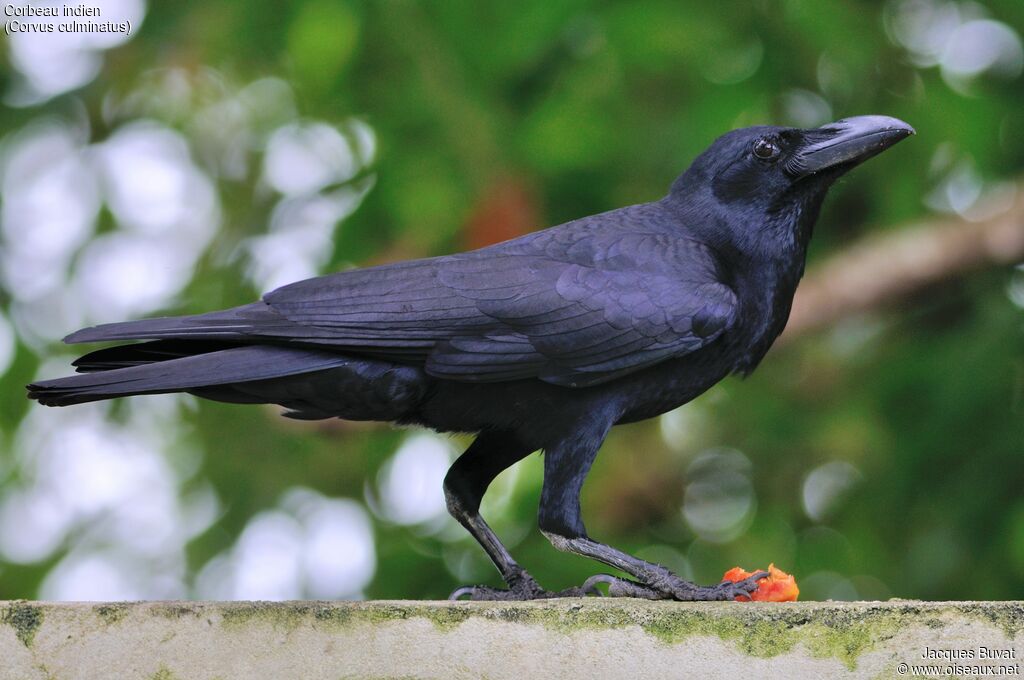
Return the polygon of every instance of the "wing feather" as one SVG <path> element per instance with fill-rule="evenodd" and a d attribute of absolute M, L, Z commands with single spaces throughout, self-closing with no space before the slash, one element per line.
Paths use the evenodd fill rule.
<path fill-rule="evenodd" d="M 699 349 L 718 338 L 735 320 L 737 303 L 733 291 L 719 279 L 717 260 L 707 248 L 681 234 L 640 228 L 651 221 L 652 203 L 585 219 L 475 252 L 349 271 L 290 284 L 265 295 L 262 302 L 212 314 L 116 324 L 87 329 L 69 337 L 69 341 L 141 338 L 282 342 L 365 354 L 423 364 L 427 372 L 441 378 L 468 381 L 496 381 L 535 378 L 566 386 L 593 385 Z"/>

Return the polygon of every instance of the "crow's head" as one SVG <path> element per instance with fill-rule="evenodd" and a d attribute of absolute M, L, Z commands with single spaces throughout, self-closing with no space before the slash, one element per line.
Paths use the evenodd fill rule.
<path fill-rule="evenodd" d="M 807 238 L 824 194 L 836 179 L 852 168 L 914 133 L 913 128 L 901 120 L 884 116 L 859 116 L 844 119 L 816 128 L 809 129 L 763 126 L 734 130 L 718 138 L 673 185 L 669 198 L 679 198 L 688 204 L 699 202 L 706 206 L 709 198 L 733 217 L 742 215 L 742 219 L 731 227 L 747 233 L 768 223 L 800 222 L 798 230 Z"/>
<path fill-rule="evenodd" d="M 687 174 L 694 171 L 710 184 L 717 198 L 725 202 L 742 201 L 759 203 L 767 199 L 773 201 L 788 193 L 826 190 L 837 178 L 852 168 L 914 133 L 913 128 L 901 120 L 884 116 L 858 116 L 837 121 L 818 128 L 803 129 L 763 126 L 738 129 L 721 136 L 707 150 L 696 159 Z"/>

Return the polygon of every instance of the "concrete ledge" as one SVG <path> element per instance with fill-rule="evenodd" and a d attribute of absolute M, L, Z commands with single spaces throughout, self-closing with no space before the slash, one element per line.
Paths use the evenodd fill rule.
<path fill-rule="evenodd" d="M 62 680 L 69 679 L 232 680 L 236 678 L 558 678 L 841 678 L 1024 676 L 1024 602 L 971 602 L 681 603 L 589 598 L 520 603 L 426 602 L 199 602 L 79 603 L 0 602 L 0 678 Z"/>

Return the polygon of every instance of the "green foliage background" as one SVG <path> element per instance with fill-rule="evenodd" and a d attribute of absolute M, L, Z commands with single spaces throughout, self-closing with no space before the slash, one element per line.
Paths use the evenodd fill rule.
<path fill-rule="evenodd" d="M 811 267 L 873 230 L 891 230 L 935 215 L 925 201 L 948 176 L 950 158 L 966 162 L 986 188 L 1024 173 L 1024 79 L 994 74 L 951 84 L 940 67 L 919 64 L 887 27 L 901 4 L 833 0 L 690 3 L 670 1 L 373 2 L 209 0 L 201 3 L 152 3 L 133 40 L 108 52 L 100 75 L 86 86 L 38 105 L 0 111 L 0 132 L 10 135 L 39 117 L 87 117 L 92 140 L 102 140 L 123 122 L 104 115 L 105 101 L 137 89 L 165 68 L 231 85 L 275 75 L 291 85 L 301 117 L 339 124 L 355 115 L 371 125 L 378 140 L 373 186 L 357 211 L 338 225 L 325 271 L 361 264 L 446 253 L 619 206 L 658 198 L 694 155 L 729 128 L 758 123 L 799 124 L 809 101 L 838 117 L 869 113 L 893 115 L 914 124 L 919 135 L 853 173 L 829 196 L 812 245 Z M 1024 286 L 1019 269 L 999 268 L 953 279 L 888 308 L 774 350 L 754 376 L 718 386 L 686 412 L 684 438 L 658 420 L 615 428 L 584 490 L 584 511 L 591 535 L 711 583 L 735 563 L 750 568 L 773 562 L 798 575 L 807 597 L 967 599 L 1021 598 L 1024 584 L 1024 315 L 1007 291 Z M 232 545 L 253 515 L 274 505 L 285 488 L 304 485 L 328 495 L 362 499 L 407 432 L 378 427 L 291 423 L 262 408 L 195 402 L 180 406 L 177 423 L 184 440 L 202 452 L 197 477 L 210 481 L 223 509 L 213 524 L 187 545 L 188 578 Z M 466 577 L 497 583 L 481 552 L 451 527 L 402 526 L 376 517 L 377 574 L 364 593 L 372 598 L 442 598 Z M 224 256 L 241 240 L 265 232 L 269 202 L 257 191 L 258 167 L 239 179 L 218 181 L 223 227 L 169 314 L 199 312 L 249 302 L 260 293 L 244 276 L 245 260 Z M 702 451 L 735 448 L 748 458 L 756 506 L 742 532 L 724 543 L 699 538 L 681 513 L 694 461 Z M 491 523 L 514 543 L 513 554 L 548 588 L 573 586 L 602 567 L 554 551 L 533 526 L 542 467 L 533 455 L 505 491 L 510 500 L 492 508 Z M 47 354 L 22 342 L 0 383 L 0 491 L 17 481 L 16 432 L 32 406 L 22 395 Z M 809 470 L 839 460 L 859 470 L 858 481 L 824 517 L 809 518 L 800 498 Z M 0 563 L 0 599 L 35 597 L 44 578 L 70 548 L 70 540 L 46 559 L 30 564 Z M 184 112 L 165 110 L 155 101 L 138 109 L 183 132 L 202 165 L 202 145 Z M 1016 0 L 987 0 L 983 11 L 1019 32 L 1024 30 L 1024 5 Z M 0 89 L 11 87 L 18 74 L 8 62 L 0 72 Z M 11 295 L 0 289 L 0 310 Z"/>

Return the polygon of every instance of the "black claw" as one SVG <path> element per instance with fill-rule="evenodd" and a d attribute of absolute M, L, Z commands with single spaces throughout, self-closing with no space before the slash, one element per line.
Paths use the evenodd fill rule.
<path fill-rule="evenodd" d="M 611 584 L 614 579 L 611 575 L 603 574 L 599 574 L 590 577 L 582 584 L 581 589 L 585 594 L 599 597 L 603 597 L 604 595 L 598 587 L 597 589 L 597 584 L 602 582 Z"/>
<path fill-rule="evenodd" d="M 769 572 L 762 570 L 760 570 L 751 575 L 748 579 L 743 580 L 751 580 L 756 583 L 765 578 L 769 578 Z"/>
<path fill-rule="evenodd" d="M 734 584 L 750 592 L 756 591 L 759 585 L 759 581 L 769 576 L 768 572 L 763 571 L 759 571 L 744 579 Z"/>
<path fill-rule="evenodd" d="M 492 588 L 488 586 L 463 586 L 452 592 L 448 599 L 453 601 L 461 599 L 463 596 L 468 595 L 470 600 L 499 600 L 510 599 L 511 591 Z"/>
<path fill-rule="evenodd" d="M 532 579 L 529 581 L 518 581 L 511 589 L 499 589 L 488 586 L 463 586 L 452 592 L 448 600 L 458 600 L 467 595 L 469 600 L 480 601 L 524 601 L 528 600 L 570 597 L 601 596 L 600 591 L 593 585 L 588 582 L 581 587 L 570 588 L 560 591 L 548 591 L 541 588 Z"/>
<path fill-rule="evenodd" d="M 629 597 L 652 600 L 671 599 L 670 595 L 640 583 L 606 574 L 597 574 L 587 579 L 583 586 L 584 589 L 593 588 L 596 592 L 598 583 L 608 583 L 608 597 Z"/>
<path fill-rule="evenodd" d="M 593 590 L 594 592 L 601 593 L 596 587 L 598 583 L 605 583 L 610 585 L 619 579 L 609 574 L 597 574 L 587 578 L 582 587 L 585 590 Z"/>
<path fill-rule="evenodd" d="M 478 586 L 462 586 L 453 591 L 448 597 L 448 600 L 454 601 L 461 599 L 465 595 L 469 595 L 471 600 L 473 597 L 473 593 L 477 590 Z"/>
<path fill-rule="evenodd" d="M 582 587 L 575 587 L 555 592 L 547 592 L 541 597 L 559 598 L 595 596 L 599 597 L 603 594 L 596 588 L 588 588 L 585 583 Z"/>
<path fill-rule="evenodd" d="M 717 588 L 724 597 L 719 598 L 725 600 L 734 599 L 737 597 L 744 597 L 750 599 L 753 592 L 757 590 L 759 586 L 759 581 L 769 576 L 768 572 L 763 571 L 759 571 L 742 580 L 737 582 L 727 581 L 721 582 Z"/>

